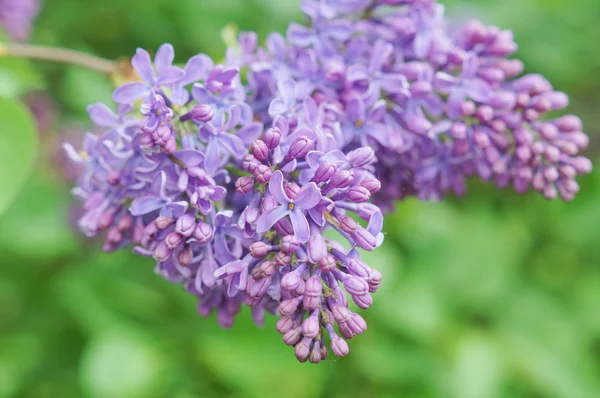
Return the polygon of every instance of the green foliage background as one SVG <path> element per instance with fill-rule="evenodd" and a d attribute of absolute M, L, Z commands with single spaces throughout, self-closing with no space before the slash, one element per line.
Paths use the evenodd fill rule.
<path fill-rule="evenodd" d="M 202 319 L 195 312 L 195 299 L 154 275 L 152 261 L 123 252 L 110 255 L 100 253 L 98 241 L 86 241 L 71 228 L 69 184 L 63 180 L 55 149 L 65 126 L 86 126 L 85 109 L 87 103 L 110 100 L 111 83 L 92 72 L 76 68 L 0 58 L 0 97 L 18 98 L 33 89 L 47 90 L 57 102 L 61 114 L 52 132 L 41 134 L 38 161 L 30 180 L 0 221 L 0 397 L 51 397 L 136 398 L 246 397 L 561 398 L 600 398 L 600 170 L 581 179 L 582 192 L 573 203 L 547 202 L 535 194 L 521 196 L 481 183 L 471 183 L 468 196 L 432 204 L 406 200 L 386 219 L 387 244 L 366 259 L 386 277 L 371 309 L 365 312 L 369 331 L 351 342 L 351 355 L 342 360 L 330 359 L 318 365 L 296 363 L 292 350 L 281 342 L 271 317 L 263 329 L 256 328 L 245 311 L 232 330 L 218 329 L 214 318 Z M 230 21 L 242 29 L 257 30 L 263 40 L 270 30 L 284 30 L 289 19 L 299 19 L 297 0 L 46 0 L 33 38 L 36 43 L 73 48 L 112 58 L 130 56 L 137 46 L 155 50 L 165 40 L 174 44 L 179 62 L 200 51 L 219 57 L 224 52 L 219 30 Z M 458 22 L 474 16 L 513 30 L 528 70 L 546 74 L 557 88 L 573 95 L 570 110 L 581 115 L 593 140 L 589 155 L 598 160 L 600 69 L 600 23 L 600 3 L 596 0 L 448 0 L 447 13 Z M 0 115 L 0 142 L 4 146 L 17 130 L 25 132 L 15 142 L 27 141 L 27 126 L 5 112 Z M 2 175 L 11 174 L 9 168 L 21 166 L 1 161 Z"/>

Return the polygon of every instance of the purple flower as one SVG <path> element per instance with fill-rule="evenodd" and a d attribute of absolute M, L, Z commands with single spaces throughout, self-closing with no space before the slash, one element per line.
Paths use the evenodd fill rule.
<path fill-rule="evenodd" d="M 147 214 L 159 210 L 161 216 L 174 218 L 182 216 L 186 211 L 188 207 L 188 203 L 185 201 L 174 201 L 167 192 L 167 175 L 163 170 L 153 179 L 149 193 L 134 200 L 130 208 L 131 215 L 137 216 Z"/>
<path fill-rule="evenodd" d="M 314 183 L 310 183 L 302 187 L 294 199 L 290 199 L 286 193 L 283 186 L 283 175 L 280 171 L 276 171 L 272 176 L 269 182 L 269 191 L 279 204 L 263 213 L 257 221 L 257 233 L 264 233 L 269 230 L 272 226 L 284 217 L 288 216 L 292 224 L 295 234 L 301 243 L 307 242 L 310 234 L 310 230 L 308 221 L 304 212 L 314 207 L 320 202 L 322 197 L 319 189 Z"/>
<path fill-rule="evenodd" d="M 141 98 L 147 98 L 156 90 L 160 91 L 161 86 L 174 83 L 184 77 L 184 71 L 179 68 L 172 65 L 174 57 L 174 51 L 172 45 L 168 44 L 164 44 L 158 50 L 154 59 L 154 67 L 151 61 L 148 52 L 142 49 L 138 49 L 135 56 L 132 59 L 132 65 L 143 82 L 137 82 L 127 83 L 115 90 L 113 96 L 113 100 L 119 103 L 128 104 L 132 103 Z"/>

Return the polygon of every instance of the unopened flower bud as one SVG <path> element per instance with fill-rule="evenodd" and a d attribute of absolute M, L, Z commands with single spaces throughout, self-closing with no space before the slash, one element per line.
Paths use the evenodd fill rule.
<path fill-rule="evenodd" d="M 242 165 L 245 171 L 247 171 L 251 173 L 255 172 L 254 171 L 261 163 L 254 155 L 250 154 L 245 156 L 243 160 Z"/>
<path fill-rule="evenodd" d="M 347 157 L 352 167 L 360 168 L 371 164 L 375 162 L 376 160 L 375 154 L 374 150 L 370 147 L 362 147 L 351 151 L 348 153 Z"/>
<path fill-rule="evenodd" d="M 353 183 L 354 177 L 354 173 L 349 170 L 337 170 L 333 175 L 330 180 L 328 185 L 332 188 L 343 188 L 347 187 Z"/>
<path fill-rule="evenodd" d="M 259 160 L 266 160 L 268 156 L 269 152 L 269 149 L 265 143 L 261 140 L 256 140 L 251 146 L 251 151 L 254 156 Z"/>
<path fill-rule="evenodd" d="M 180 265 L 184 266 L 188 266 L 192 262 L 193 258 L 193 254 L 191 248 L 187 247 L 186 247 L 180 251 L 178 257 L 178 261 Z"/>
<path fill-rule="evenodd" d="M 190 113 L 190 115 L 195 121 L 202 122 L 207 122 L 213 119 L 214 113 L 212 106 L 205 104 L 199 104 L 194 107 Z"/>
<path fill-rule="evenodd" d="M 265 183 L 269 181 L 272 175 L 272 171 L 271 170 L 268 166 L 261 164 L 254 169 L 253 173 L 256 178 L 256 181 L 260 183 Z"/>
<path fill-rule="evenodd" d="M 174 221 L 170 218 L 165 216 L 160 216 L 155 220 L 154 224 L 158 230 L 163 230 L 169 227 L 173 222 Z"/>
<path fill-rule="evenodd" d="M 329 272 L 336 268 L 336 262 L 334 257 L 330 255 L 326 255 L 319 260 L 318 264 L 320 269 L 324 272 Z"/>
<path fill-rule="evenodd" d="M 191 214 L 185 214 L 177 219 L 175 229 L 175 231 L 185 237 L 190 237 L 193 233 L 194 229 L 196 225 L 195 221 L 195 217 Z"/>
<path fill-rule="evenodd" d="M 262 140 L 266 145 L 269 149 L 273 149 L 277 147 L 279 145 L 281 138 L 281 131 L 276 127 L 266 130 L 263 135 Z"/>
<path fill-rule="evenodd" d="M 248 176 L 244 176 L 237 179 L 235 185 L 237 191 L 243 194 L 250 192 L 251 192 L 254 186 L 254 180 L 252 177 Z"/>
<path fill-rule="evenodd" d="M 318 184 L 319 183 L 328 181 L 333 175 L 337 170 L 336 166 L 331 164 L 327 162 L 323 162 L 318 167 L 312 180 L 313 181 Z"/>
<path fill-rule="evenodd" d="M 255 258 L 260 258 L 264 257 L 268 254 L 269 250 L 269 246 L 265 243 L 261 241 L 257 241 L 250 245 L 249 250 L 250 254 Z"/>
<path fill-rule="evenodd" d="M 173 231 L 174 232 L 169 233 L 165 239 L 166 246 L 170 249 L 174 249 L 176 248 L 183 243 L 183 236 L 178 233 Z"/>
<path fill-rule="evenodd" d="M 298 249 L 300 244 L 299 240 L 297 239 L 295 235 L 287 235 L 282 238 L 281 246 L 281 250 L 286 253 L 291 254 L 295 253 Z"/>
<path fill-rule="evenodd" d="M 205 243 L 211 240 L 213 236 L 213 230 L 212 226 L 206 223 L 201 221 L 197 225 L 194 231 L 194 236 L 197 241 L 201 243 Z"/>
<path fill-rule="evenodd" d="M 369 200 L 371 195 L 368 189 L 362 186 L 354 186 L 346 191 L 346 195 L 347 199 L 353 202 L 358 203 L 363 203 Z"/>
<path fill-rule="evenodd" d="M 311 140 L 306 137 L 302 136 L 297 138 L 291 145 L 288 151 L 287 156 L 290 158 L 295 159 L 304 157 L 309 151 L 313 149 L 314 145 L 314 141 Z"/>
<path fill-rule="evenodd" d="M 307 244 L 307 251 L 308 259 L 311 263 L 316 264 L 324 256 L 328 254 L 328 249 L 327 244 L 323 237 L 319 234 L 311 236 Z"/>

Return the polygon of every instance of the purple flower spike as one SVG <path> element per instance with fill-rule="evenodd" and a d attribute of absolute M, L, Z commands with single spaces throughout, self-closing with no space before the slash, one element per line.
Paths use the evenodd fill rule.
<path fill-rule="evenodd" d="M 479 178 L 502 187 L 510 185 L 521 194 L 532 188 L 549 199 L 572 200 L 581 189 L 575 177 L 591 171 L 592 163 L 580 154 L 590 144 L 579 118 L 569 115 L 552 118 L 547 113 L 563 110 L 569 99 L 538 74 L 522 75 L 524 63 L 508 57 L 517 49 L 510 32 L 471 21 L 451 36 L 445 28 L 443 7 L 434 0 L 303 0 L 300 6 L 310 22 L 307 27 L 291 23 L 286 36 L 271 33 L 264 48 L 259 48 L 256 33 L 242 33 L 236 47 L 228 49 L 223 65 L 200 53 L 188 60 L 183 70 L 173 66 L 173 48 L 167 44 L 160 47 L 152 64 L 148 52 L 139 49 L 131 61 L 141 81 L 126 83 L 113 93 L 119 105 L 117 112 L 102 104 L 91 105 L 88 112 L 100 133 L 86 135 L 81 152 L 65 144 L 67 154 L 83 171 L 73 192 L 85 205 L 79 225 L 87 235 L 105 234 L 103 249 L 108 252 L 133 244 L 135 253 L 155 259 L 157 273 L 198 298 L 198 312 L 204 317 L 214 312 L 219 325 L 230 328 L 243 306 L 250 306 L 255 323 L 262 326 L 266 312 L 281 315 L 276 327 L 285 344 L 293 346 L 299 361 L 317 363 L 327 358 L 329 348 L 338 358 L 349 354 L 347 340 L 367 330 L 365 319 L 347 308 L 353 301 L 361 310 L 370 307 L 383 275 L 360 259 L 362 250 L 375 251 L 383 242 L 383 215 L 407 196 L 440 201 L 449 191 L 462 195 L 468 178 Z"/>

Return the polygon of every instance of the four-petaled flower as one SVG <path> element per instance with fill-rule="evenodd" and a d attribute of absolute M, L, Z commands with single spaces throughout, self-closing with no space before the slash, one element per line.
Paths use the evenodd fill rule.
<path fill-rule="evenodd" d="M 316 184 L 312 182 L 302 187 L 294 199 L 290 199 L 284 190 L 283 179 L 283 175 L 281 171 L 275 171 L 272 176 L 269 183 L 269 191 L 279 205 L 272 208 L 264 212 L 257 221 L 257 232 L 262 233 L 266 232 L 276 223 L 284 217 L 289 216 L 295 235 L 299 241 L 303 243 L 308 241 L 310 234 L 310 227 L 305 212 L 311 209 L 320 203 L 322 196 L 320 191 Z"/>

